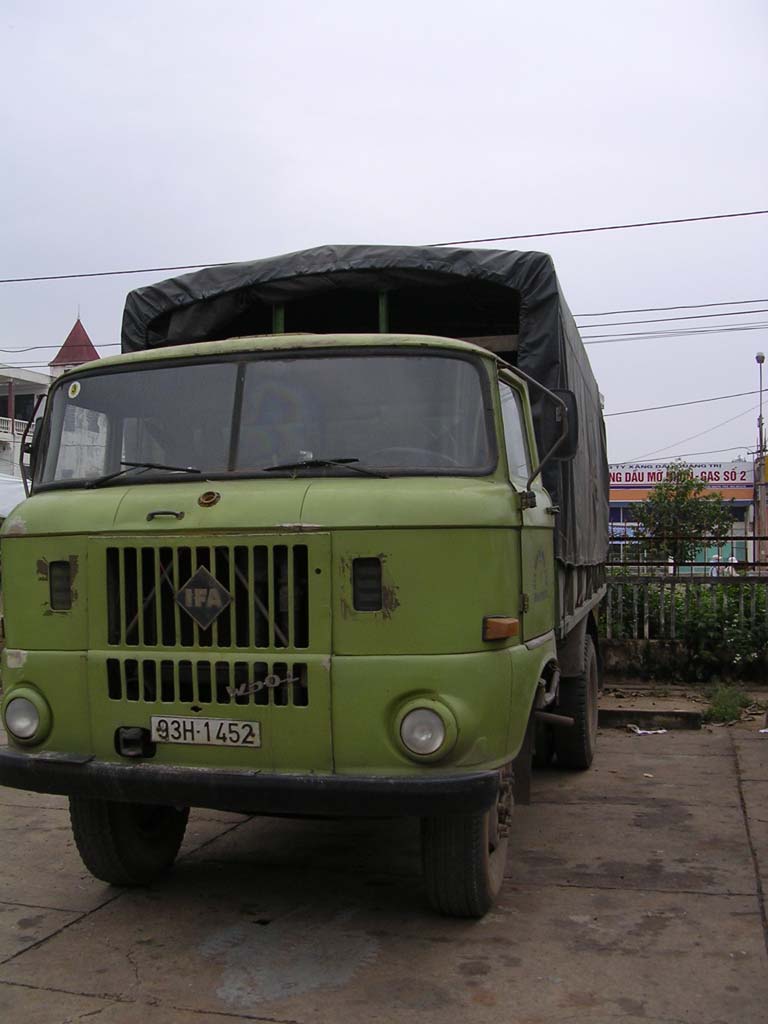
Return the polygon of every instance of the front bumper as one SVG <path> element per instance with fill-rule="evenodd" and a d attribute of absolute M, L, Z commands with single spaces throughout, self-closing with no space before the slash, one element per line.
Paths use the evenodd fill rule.
<path fill-rule="evenodd" d="M 26 754 L 3 748 L 0 752 L 0 785 L 39 792 L 126 802 L 187 806 L 270 815 L 312 815 L 342 817 L 419 817 L 479 813 L 491 806 L 498 792 L 498 772 L 488 771 L 465 774 L 434 774 L 414 776 L 366 776 L 272 773 L 256 771 L 177 767 L 142 763 L 127 764 L 99 761 L 91 757 L 56 753 Z"/>

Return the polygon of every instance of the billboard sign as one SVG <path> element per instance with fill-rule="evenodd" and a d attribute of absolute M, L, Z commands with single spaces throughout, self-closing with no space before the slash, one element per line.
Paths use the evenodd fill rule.
<path fill-rule="evenodd" d="M 668 464 L 650 463 L 623 463 L 610 465 L 611 501 L 641 501 L 646 499 L 650 491 L 658 483 L 668 478 L 682 464 L 673 462 Z M 703 481 L 708 491 L 719 492 L 725 498 L 752 502 L 754 482 L 753 464 L 744 459 L 731 462 L 687 464 L 692 474 Z"/>

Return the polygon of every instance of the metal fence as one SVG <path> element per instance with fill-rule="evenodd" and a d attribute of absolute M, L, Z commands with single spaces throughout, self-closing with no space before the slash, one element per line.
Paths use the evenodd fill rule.
<path fill-rule="evenodd" d="M 689 560 L 674 561 L 660 552 L 691 549 L 691 538 L 668 536 L 651 539 L 628 538 L 619 551 L 614 549 L 607 568 L 607 593 L 600 612 L 602 633 L 607 639 L 628 640 L 683 640 L 726 647 L 730 644 L 755 650 L 768 642 L 768 536 L 735 533 L 721 538 L 699 537 L 692 542 L 695 552 Z"/>
<path fill-rule="evenodd" d="M 757 575 L 726 577 L 648 575 L 614 576 L 608 578 L 607 593 L 600 612 L 603 635 L 608 639 L 673 640 L 687 637 L 694 631 L 708 630 L 716 638 L 728 642 L 729 632 L 746 631 L 757 637 L 768 636 L 768 576 Z"/>

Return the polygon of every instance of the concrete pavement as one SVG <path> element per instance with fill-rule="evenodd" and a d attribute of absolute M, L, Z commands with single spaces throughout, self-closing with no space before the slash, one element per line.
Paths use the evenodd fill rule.
<path fill-rule="evenodd" d="M 768 741 L 755 722 L 729 728 L 642 737 L 604 729 L 594 770 L 586 773 L 541 772 L 534 777 L 533 805 L 517 809 L 505 884 L 498 908 L 479 923 L 440 919 L 427 910 L 420 886 L 416 822 L 335 822 L 252 819 L 214 812 L 193 812 L 181 859 L 168 879 L 148 889 L 119 892 L 90 878 L 78 859 L 69 831 L 66 800 L 0 789 L 0 1020 L 39 1024 L 97 1020 L 102 1024 L 221 1024 L 238 1020 L 283 1022 L 402 1021 L 526 1024 L 760 1024 L 768 1018 L 768 960 L 764 885 L 768 880 Z"/>

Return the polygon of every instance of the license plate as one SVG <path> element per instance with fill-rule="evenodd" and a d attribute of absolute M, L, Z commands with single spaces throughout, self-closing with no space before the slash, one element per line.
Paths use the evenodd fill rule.
<path fill-rule="evenodd" d="M 244 746 L 257 748 L 261 746 L 260 723 L 216 719 L 173 716 L 151 716 L 151 739 L 156 742 L 203 745 Z"/>

